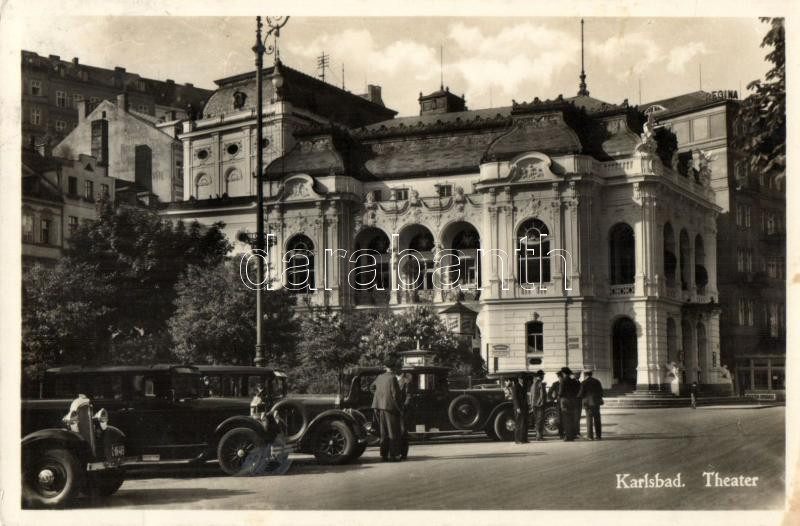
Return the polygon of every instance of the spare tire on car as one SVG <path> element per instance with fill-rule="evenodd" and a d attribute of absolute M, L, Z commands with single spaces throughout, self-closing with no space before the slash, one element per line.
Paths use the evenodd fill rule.
<path fill-rule="evenodd" d="M 479 400 L 473 395 L 464 393 L 453 399 L 448 408 L 448 414 L 450 422 L 456 429 L 463 430 L 475 430 L 478 426 L 483 415 Z"/>
<path fill-rule="evenodd" d="M 277 414 L 286 424 L 286 442 L 293 442 L 299 439 L 305 432 L 309 423 L 308 411 L 301 401 L 296 400 L 289 398 L 281 401 L 274 405 L 273 409 Z"/>

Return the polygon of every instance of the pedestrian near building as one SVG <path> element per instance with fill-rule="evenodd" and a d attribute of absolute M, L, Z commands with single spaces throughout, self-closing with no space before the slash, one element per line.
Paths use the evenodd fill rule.
<path fill-rule="evenodd" d="M 579 412 L 578 394 L 580 389 L 580 384 L 572 376 L 572 371 L 567 367 L 563 367 L 560 371 L 564 374 L 559 387 L 559 399 L 562 417 L 564 424 L 565 441 L 574 441 L 577 435 L 575 412 Z"/>
<path fill-rule="evenodd" d="M 384 373 L 377 376 L 373 383 L 374 389 L 374 395 L 371 407 L 376 411 L 379 420 L 380 436 L 380 453 L 382 461 L 399 461 L 401 454 L 399 444 L 401 429 L 400 425 L 401 409 L 399 402 L 400 388 L 397 379 L 393 373 L 391 365 L 386 363 Z"/>
<path fill-rule="evenodd" d="M 513 386 L 513 404 L 515 415 L 515 443 L 519 444 L 528 442 L 528 414 L 529 410 L 528 403 L 528 386 L 525 377 L 518 377 Z"/>
<path fill-rule="evenodd" d="M 690 387 L 691 407 L 696 410 L 697 404 L 697 398 L 699 390 L 699 388 L 697 381 L 693 381 Z"/>
<path fill-rule="evenodd" d="M 409 417 L 410 409 L 410 385 L 413 378 L 411 374 L 407 372 L 399 374 L 397 378 L 399 387 L 399 405 L 402 411 L 400 419 L 400 435 L 399 446 L 401 459 L 407 459 L 409 448 L 409 430 L 410 421 Z"/>
<path fill-rule="evenodd" d="M 593 370 L 587 370 L 583 372 L 585 378 L 581 384 L 578 396 L 582 403 L 586 416 L 587 433 L 590 440 L 601 440 L 602 434 L 602 428 L 600 412 L 600 406 L 604 405 L 603 396 L 603 390 L 601 382 L 593 376 Z"/>
<path fill-rule="evenodd" d="M 564 439 L 564 420 L 561 409 L 559 398 L 559 393 L 561 382 L 563 378 L 563 373 L 559 370 L 556 374 L 558 378 L 551 386 L 548 391 L 548 398 L 553 401 L 558 412 L 558 432 L 559 438 Z"/>
<path fill-rule="evenodd" d="M 534 423 L 536 431 L 536 439 L 540 441 L 544 440 L 544 415 L 545 403 L 547 398 L 547 394 L 544 382 L 543 383 L 544 374 L 544 370 L 538 370 L 535 374 L 535 378 L 530 390 L 530 401 L 533 412 Z"/>
<path fill-rule="evenodd" d="M 576 404 L 576 409 L 573 414 L 574 419 L 575 431 L 576 438 L 581 438 L 581 432 L 580 425 L 582 412 L 580 399 L 578 397 Z M 581 379 L 581 372 L 575 372 L 573 378 L 578 384 L 580 387 Z"/>

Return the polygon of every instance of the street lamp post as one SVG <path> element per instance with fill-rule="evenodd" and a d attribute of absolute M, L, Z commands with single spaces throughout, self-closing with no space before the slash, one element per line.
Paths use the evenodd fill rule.
<path fill-rule="evenodd" d="M 264 147 L 263 134 L 263 95 L 262 91 L 263 59 L 264 55 L 275 53 L 275 63 L 279 63 L 279 55 L 277 49 L 277 39 L 280 34 L 280 30 L 288 21 L 289 17 L 266 17 L 268 29 L 262 40 L 262 26 L 261 17 L 257 16 L 256 44 L 252 48 L 255 54 L 256 74 L 256 154 L 257 198 L 257 230 L 256 234 L 257 268 L 256 307 L 256 340 L 254 365 L 260 367 L 265 366 L 267 361 L 264 351 L 263 322 L 263 289 L 266 282 L 264 263 L 265 236 L 264 229 L 263 162 Z M 276 46 L 267 45 L 266 40 L 274 33 L 276 40 Z"/>

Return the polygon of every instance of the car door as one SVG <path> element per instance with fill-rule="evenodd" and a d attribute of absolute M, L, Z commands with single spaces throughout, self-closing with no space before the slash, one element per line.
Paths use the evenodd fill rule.
<path fill-rule="evenodd" d="M 447 415 L 448 393 L 446 378 L 431 372 L 429 373 L 415 373 L 409 388 L 410 401 L 408 411 L 410 432 L 425 432 L 446 430 L 451 428 Z"/>

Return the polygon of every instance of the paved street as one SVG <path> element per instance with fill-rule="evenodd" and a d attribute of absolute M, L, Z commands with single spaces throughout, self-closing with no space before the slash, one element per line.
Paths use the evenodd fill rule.
<path fill-rule="evenodd" d="M 782 506 L 784 477 L 784 408 L 738 406 L 639 410 L 627 409 L 608 410 L 604 415 L 604 438 L 602 442 L 583 440 L 568 444 L 554 439 L 522 445 L 492 442 L 485 438 L 451 439 L 412 445 L 411 458 L 404 463 L 381 463 L 376 450 L 370 447 L 359 464 L 335 467 L 318 466 L 312 457 L 297 456 L 288 474 L 279 477 L 233 478 L 220 476 L 215 465 L 209 464 L 199 472 L 182 465 L 138 470 L 106 504 L 110 506 L 134 508 L 294 509 L 616 509 L 714 509 L 777 508 Z M 626 481 L 646 475 L 674 478 L 679 473 L 685 487 L 660 489 L 617 489 L 617 474 L 630 474 Z M 730 476 L 758 477 L 755 487 L 705 487 L 704 471 Z"/>

